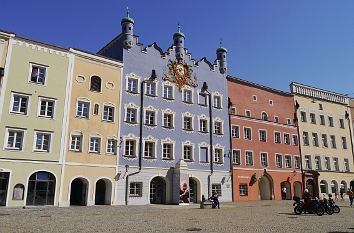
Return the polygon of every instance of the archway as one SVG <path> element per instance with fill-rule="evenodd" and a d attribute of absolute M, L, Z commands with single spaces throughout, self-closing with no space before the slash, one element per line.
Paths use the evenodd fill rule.
<path fill-rule="evenodd" d="M 290 183 L 285 181 L 286 182 L 282 182 L 281 185 L 281 189 L 282 199 L 286 200 L 290 200 L 292 199 L 291 196 L 291 185 Z M 285 187 L 286 191 L 284 195 L 283 193 L 283 190 Z"/>
<path fill-rule="evenodd" d="M 87 200 L 88 186 L 88 182 L 86 179 L 82 178 L 77 178 L 73 180 L 71 184 L 70 201 L 70 205 L 80 205 L 84 206 L 87 205 Z"/>
<path fill-rule="evenodd" d="M 190 193 L 190 202 L 192 203 L 196 203 L 200 202 L 200 183 L 198 179 L 190 177 L 189 179 Z"/>
<path fill-rule="evenodd" d="M 4 206 L 6 205 L 7 195 L 8 186 L 9 180 L 9 172 L 0 172 L 0 206 Z"/>
<path fill-rule="evenodd" d="M 106 179 L 101 179 L 96 182 L 95 201 L 95 205 L 110 205 L 111 203 L 112 186 L 111 181 L 110 181 Z"/>
<path fill-rule="evenodd" d="M 269 174 L 265 174 L 260 178 L 259 183 L 259 190 L 260 200 L 272 200 L 273 198 L 273 183 L 272 179 Z"/>
<path fill-rule="evenodd" d="M 350 189 L 353 190 L 354 188 L 354 181 L 353 179 L 350 183 Z"/>
<path fill-rule="evenodd" d="M 302 192 L 301 183 L 299 182 L 294 182 L 293 184 L 293 188 L 294 196 L 301 198 L 302 196 Z"/>
<path fill-rule="evenodd" d="M 333 180 L 331 182 L 331 193 L 335 194 L 336 192 L 338 195 L 338 185 L 337 181 Z"/>
<path fill-rule="evenodd" d="M 314 194 L 314 181 L 312 179 L 308 179 L 306 182 L 306 190 L 307 188 L 309 193 L 313 198 Z"/>
<path fill-rule="evenodd" d="M 153 204 L 165 204 L 166 202 L 166 184 L 165 180 L 161 177 L 156 177 L 152 179 L 150 183 L 150 203 Z"/>
<path fill-rule="evenodd" d="M 340 187 L 340 191 L 342 191 L 344 193 L 348 192 L 347 191 L 347 185 L 346 181 L 341 181 Z"/>
<path fill-rule="evenodd" d="M 56 181 L 55 177 L 52 173 L 43 171 L 38 172 L 34 173 L 30 176 L 28 183 L 28 189 L 27 196 L 26 205 L 54 205 L 55 189 Z"/>

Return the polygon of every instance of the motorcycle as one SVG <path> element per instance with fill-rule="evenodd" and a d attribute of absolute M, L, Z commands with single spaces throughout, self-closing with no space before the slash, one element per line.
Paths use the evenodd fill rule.
<path fill-rule="evenodd" d="M 333 207 L 329 205 L 329 201 L 325 198 L 323 200 L 319 200 L 319 205 L 320 203 L 321 207 L 323 207 L 325 211 L 328 215 L 332 215 L 334 213 L 334 209 Z"/>
<path fill-rule="evenodd" d="M 325 210 L 321 205 L 318 199 L 312 199 L 308 205 L 302 201 L 301 201 L 299 197 L 294 196 L 293 200 L 295 201 L 293 205 L 294 207 L 295 205 L 294 211 L 296 215 L 300 215 L 302 212 L 307 213 L 305 212 L 311 213 L 315 213 L 319 216 L 321 216 L 324 214 Z"/>
<path fill-rule="evenodd" d="M 333 208 L 334 212 L 335 213 L 339 213 L 340 212 L 340 208 L 337 204 L 336 206 L 335 203 L 333 199 L 329 199 L 328 201 L 328 205 Z"/>

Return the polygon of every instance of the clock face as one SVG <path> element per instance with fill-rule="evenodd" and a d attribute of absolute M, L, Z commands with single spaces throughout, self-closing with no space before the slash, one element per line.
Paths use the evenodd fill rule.
<path fill-rule="evenodd" d="M 178 64 L 176 67 L 176 71 L 179 76 L 183 76 L 184 74 L 184 66 L 182 64 Z"/>

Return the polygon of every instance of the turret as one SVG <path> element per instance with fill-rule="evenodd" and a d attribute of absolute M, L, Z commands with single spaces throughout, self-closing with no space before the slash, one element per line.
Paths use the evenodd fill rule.
<path fill-rule="evenodd" d="M 222 46 L 222 39 L 220 43 L 220 48 L 218 48 L 216 54 L 217 52 L 217 59 L 219 62 L 219 69 L 222 74 L 226 74 L 227 70 L 227 59 L 226 61 L 227 49 L 223 47 Z"/>
<path fill-rule="evenodd" d="M 185 51 L 184 48 L 184 43 L 185 35 L 181 32 L 180 31 L 180 26 L 178 23 L 178 32 L 174 33 L 173 37 L 174 43 L 175 48 L 176 58 L 178 61 L 182 61 L 184 58 Z"/>
<path fill-rule="evenodd" d="M 127 17 L 123 18 L 121 21 L 122 31 L 123 37 L 123 41 L 124 47 L 128 49 L 132 47 L 133 45 L 133 33 L 134 21 L 133 19 L 129 17 L 129 9 L 127 6 Z"/>

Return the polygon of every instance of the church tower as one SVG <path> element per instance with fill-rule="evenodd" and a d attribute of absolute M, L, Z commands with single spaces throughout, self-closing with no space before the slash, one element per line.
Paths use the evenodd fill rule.
<path fill-rule="evenodd" d="M 123 41 L 125 49 L 130 49 L 133 45 L 133 33 L 134 21 L 133 19 L 129 17 L 129 9 L 127 6 L 127 17 L 126 17 L 121 20 L 122 32 L 124 41 Z"/>
<path fill-rule="evenodd" d="M 181 32 L 180 31 L 180 26 L 178 23 L 178 32 L 174 33 L 173 37 L 174 43 L 175 48 L 176 58 L 178 61 L 183 61 L 185 52 L 184 47 L 184 43 L 185 35 Z"/>
<path fill-rule="evenodd" d="M 217 52 L 217 59 L 219 62 L 219 67 L 220 73 L 225 74 L 226 74 L 227 70 L 227 59 L 226 61 L 227 49 L 223 47 L 222 46 L 222 41 L 221 39 L 220 45 L 219 49 L 218 47 L 216 54 Z"/>

